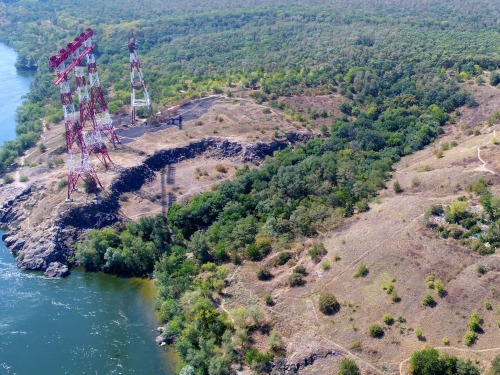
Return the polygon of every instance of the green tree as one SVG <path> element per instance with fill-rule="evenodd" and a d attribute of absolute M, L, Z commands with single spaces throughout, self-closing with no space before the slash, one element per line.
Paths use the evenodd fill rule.
<path fill-rule="evenodd" d="M 359 369 L 355 362 L 352 360 L 345 358 L 341 362 L 340 366 L 339 371 L 336 375 L 359 375 L 360 373 Z"/>
<path fill-rule="evenodd" d="M 334 314 L 336 312 L 340 309 L 340 305 L 334 295 L 329 293 L 325 293 L 320 296 L 319 301 L 319 309 L 323 314 L 328 315 Z"/>
<path fill-rule="evenodd" d="M 439 357 L 439 353 L 436 349 L 430 348 L 419 351 L 413 353 L 410 359 L 410 368 L 411 372 L 415 375 L 440 375 L 444 373 L 443 365 Z"/>

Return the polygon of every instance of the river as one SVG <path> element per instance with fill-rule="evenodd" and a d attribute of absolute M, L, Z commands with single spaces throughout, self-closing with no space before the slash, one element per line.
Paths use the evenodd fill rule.
<path fill-rule="evenodd" d="M 172 353 L 157 346 L 155 340 L 158 323 L 154 309 L 155 285 L 148 279 L 118 277 L 99 273 L 89 273 L 75 268 L 67 279 L 47 279 L 41 272 L 22 271 L 16 267 L 16 262 L 8 251 L 4 243 L 0 240 L 0 374 L 32 375 L 83 374 L 175 374 L 175 357 Z M 0 44 L 0 82 L 7 82 L 9 93 L 4 85 L 0 93 L 0 143 L 15 137 L 15 107 L 21 103 L 21 96 L 27 92 L 32 75 L 17 73 L 14 67 L 16 55 L 9 47 Z"/>

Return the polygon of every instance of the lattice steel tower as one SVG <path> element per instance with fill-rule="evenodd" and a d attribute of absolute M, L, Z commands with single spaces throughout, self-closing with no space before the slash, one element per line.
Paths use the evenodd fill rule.
<path fill-rule="evenodd" d="M 98 80 L 98 76 L 91 74 L 97 74 L 93 52 L 94 47 L 91 43 L 92 29 L 88 29 L 57 54 L 49 59 L 49 68 L 54 69 L 58 76 L 54 83 L 59 86 L 65 121 L 67 150 L 68 156 L 68 191 L 67 202 L 72 202 L 71 193 L 77 190 L 76 186 L 79 179 L 83 180 L 94 194 L 96 199 L 101 199 L 97 192 L 97 186 L 102 186 L 90 159 L 91 153 L 95 155 L 106 168 L 111 161 L 106 148 L 102 141 L 101 131 L 107 131 L 118 140 L 111 123 L 99 122 L 96 117 L 103 113 L 107 114 L 107 108 L 104 112 L 100 99 L 96 96 L 102 94 Z M 69 83 L 68 76 L 74 69 L 79 100 L 80 119 L 77 118 Z M 92 95 L 90 96 L 82 63 L 86 55 L 89 68 Z M 66 68 L 65 61 L 72 58 L 72 63 Z M 95 103 L 99 102 L 100 107 L 96 110 Z M 104 98 L 101 99 L 106 109 Z M 84 45 L 83 51 L 79 50 Z M 93 91 L 97 86 L 96 93 Z"/>
<path fill-rule="evenodd" d="M 134 35 L 129 39 L 128 45 L 130 53 L 130 60 L 131 82 L 131 120 L 133 124 L 136 120 L 136 108 L 143 107 L 147 107 L 148 109 L 149 116 L 153 116 L 153 113 L 149 96 L 142 71 L 141 65 L 136 50 L 136 41 Z M 136 89 L 142 90 L 143 99 L 136 98 Z"/>

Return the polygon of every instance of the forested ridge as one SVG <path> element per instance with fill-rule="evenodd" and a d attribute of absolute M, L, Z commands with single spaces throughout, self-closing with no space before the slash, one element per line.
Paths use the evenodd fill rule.
<path fill-rule="evenodd" d="M 39 69 L 25 104 L 18 110 L 18 140 L 6 144 L 0 153 L 0 173 L 8 169 L 14 159 L 37 142 L 44 116 L 49 124 L 62 120 L 59 95 L 46 60 L 87 27 L 94 28 L 98 68 L 112 112 L 130 103 L 128 88 L 128 63 L 127 36 L 134 30 L 148 87 L 156 107 L 224 91 L 235 86 L 252 91 L 249 97 L 285 113 L 288 119 L 310 124 L 316 116 L 329 117 L 326 113 L 297 113 L 295 109 L 286 107 L 282 97 L 298 95 L 327 95 L 336 92 L 346 98 L 340 107 L 343 117 L 331 118 L 331 125 L 322 129 L 324 135 L 294 149 L 286 149 L 265 160 L 259 168 L 243 167 L 237 171 L 237 178 L 200 195 L 186 205 L 174 204 L 166 218 L 162 216 L 92 232 L 89 241 L 77 245 L 77 258 L 86 268 L 108 272 L 144 275 L 154 271 L 158 290 L 159 317 L 166 327 L 162 336 L 176 347 L 186 365 L 182 374 L 232 374 L 231 364 L 248 364 L 257 373 L 269 371 L 269 360 L 283 356 L 283 343 L 275 332 L 270 335 L 268 351 L 261 353 L 252 347 L 247 337 L 263 323 L 263 312 L 256 308 L 231 311 L 231 319 L 217 308 L 231 261 L 237 266 L 244 260 L 259 261 L 273 252 L 284 252 L 276 260 L 287 262 L 287 251 L 300 236 L 312 237 L 337 226 L 355 213 L 366 211 L 379 190 L 385 188 L 393 162 L 434 142 L 463 106 L 476 107 L 478 102 L 461 85 L 481 72 L 500 68 L 499 12 L 494 1 L 376 1 L 193 1 L 178 2 L 153 0 L 145 2 L 96 0 L 92 4 L 63 1 L 5 1 L 0 8 L 0 39 L 19 51 L 18 69 Z M 299 283 L 301 270 L 297 270 L 292 281 Z M 263 280 L 270 271 L 260 270 Z"/>

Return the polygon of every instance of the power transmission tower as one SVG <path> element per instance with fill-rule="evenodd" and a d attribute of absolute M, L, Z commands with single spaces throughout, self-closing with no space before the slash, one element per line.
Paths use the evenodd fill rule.
<path fill-rule="evenodd" d="M 153 116 L 153 113 L 149 96 L 143 74 L 139 58 L 138 57 L 136 49 L 136 43 L 135 36 L 133 35 L 128 41 L 128 45 L 130 53 L 130 60 L 131 82 L 131 121 L 133 124 L 136 120 L 136 108 L 147 107 L 148 109 L 149 116 Z M 137 93 L 135 89 L 142 90 L 143 99 L 138 99 L 136 96 Z"/>
<path fill-rule="evenodd" d="M 90 41 L 93 34 L 92 29 L 87 29 L 64 49 L 49 59 L 49 68 L 55 70 L 57 77 L 53 84 L 59 85 L 65 121 L 67 150 L 68 156 L 68 192 L 66 202 L 72 202 L 71 193 L 75 191 L 77 183 L 81 178 L 95 195 L 95 199 L 101 199 L 97 192 L 97 186 L 102 187 L 90 158 L 91 154 L 95 155 L 106 169 L 111 161 L 102 139 L 101 131 L 112 129 L 112 134 L 118 139 L 110 121 L 105 127 L 99 125 L 96 116 L 108 111 L 104 100 L 96 97 L 102 94 L 93 55 L 94 47 Z M 69 84 L 68 77 L 73 70 L 75 73 L 76 83 L 79 100 L 80 119 L 77 118 L 75 106 Z M 82 64 L 83 58 L 90 55 L 86 60 L 90 63 L 89 68 L 92 95 L 90 96 Z M 72 62 L 67 68 L 65 61 L 71 58 Z M 96 111 L 95 105 L 97 101 L 100 108 Z M 80 50 L 83 45 L 83 51 Z"/>

